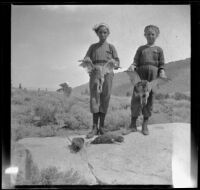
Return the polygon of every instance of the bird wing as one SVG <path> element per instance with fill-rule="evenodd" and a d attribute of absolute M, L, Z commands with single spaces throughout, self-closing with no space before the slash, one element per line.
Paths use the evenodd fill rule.
<path fill-rule="evenodd" d="M 130 81 L 133 86 L 139 82 L 141 81 L 141 80 L 137 72 L 136 71 L 132 71 L 126 70 L 128 71 L 125 71 L 129 77 Z"/>
<path fill-rule="evenodd" d="M 154 80 L 150 82 L 149 83 L 149 90 L 153 90 L 151 91 L 156 92 L 160 87 L 161 86 L 162 86 L 169 82 L 170 81 L 172 80 L 168 78 L 163 78 L 159 77 Z"/>
<path fill-rule="evenodd" d="M 80 66 L 87 69 L 87 72 L 90 73 L 94 67 L 93 63 L 91 62 L 87 62 L 83 61 L 79 66 Z"/>
<path fill-rule="evenodd" d="M 115 66 L 113 62 L 108 61 L 104 66 L 104 74 L 109 73 L 113 70 Z"/>

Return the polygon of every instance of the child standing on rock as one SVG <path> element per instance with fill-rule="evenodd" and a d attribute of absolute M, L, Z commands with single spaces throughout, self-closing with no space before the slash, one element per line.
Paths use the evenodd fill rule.
<path fill-rule="evenodd" d="M 135 55 L 133 64 L 129 67 L 128 71 L 136 71 L 142 80 L 146 80 L 150 82 L 158 77 L 165 77 L 164 64 L 164 62 L 165 64 L 163 51 L 161 47 L 155 45 L 155 42 L 160 32 L 158 27 L 154 25 L 149 25 L 145 27 L 144 32 L 144 36 L 146 37 L 147 43 L 146 45 L 140 46 L 137 50 Z M 151 91 L 146 105 L 142 106 L 138 97 L 136 97 L 134 93 L 133 93 L 131 101 L 131 123 L 129 127 L 124 133 L 124 135 L 133 132 L 137 131 L 136 121 L 141 111 L 143 115 L 142 133 L 145 135 L 149 135 L 149 131 L 147 126 L 149 118 L 151 115 L 153 107 L 153 92 Z"/>
<path fill-rule="evenodd" d="M 96 91 L 97 89 L 93 86 L 95 85 L 94 81 L 96 77 L 95 72 L 91 72 L 90 75 L 89 87 L 90 89 L 90 110 L 93 115 L 93 122 L 92 131 L 89 132 L 86 137 L 88 138 L 92 138 L 93 136 L 99 134 L 97 133 L 103 134 L 107 131 L 106 130 L 104 126 L 104 122 L 107 111 L 109 105 L 110 95 L 111 95 L 112 81 L 114 76 L 114 72 L 113 71 L 109 73 L 107 73 L 104 77 L 104 81 L 101 94 L 100 95 L 100 103 L 99 110 L 95 109 L 96 106 L 94 101 L 91 100 L 95 98 Z M 116 69 L 119 67 L 120 62 L 118 57 L 117 52 L 114 46 L 106 41 L 110 33 L 109 27 L 106 24 L 102 23 L 100 24 L 95 26 L 93 29 L 97 35 L 99 39 L 99 42 L 97 43 L 92 44 L 89 48 L 83 61 L 88 62 L 90 62 L 95 65 L 103 65 L 107 63 L 108 61 L 113 63 L 115 67 L 113 68 Z M 100 124 L 98 130 L 98 122 L 100 118 Z"/>

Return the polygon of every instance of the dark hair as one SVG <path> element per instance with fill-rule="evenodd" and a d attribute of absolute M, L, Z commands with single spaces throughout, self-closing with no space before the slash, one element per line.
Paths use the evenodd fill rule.
<path fill-rule="evenodd" d="M 161 33 L 160 32 L 159 27 L 158 27 L 154 25 L 149 25 L 145 27 L 144 31 L 145 35 L 149 30 L 154 30 L 155 31 L 157 36 Z"/>
<path fill-rule="evenodd" d="M 99 28 L 103 26 L 104 28 L 105 26 L 107 30 L 110 35 L 110 31 L 108 25 L 103 23 L 101 23 L 99 24 L 94 26 L 93 29 L 97 35 L 99 29 L 101 29 Z"/>

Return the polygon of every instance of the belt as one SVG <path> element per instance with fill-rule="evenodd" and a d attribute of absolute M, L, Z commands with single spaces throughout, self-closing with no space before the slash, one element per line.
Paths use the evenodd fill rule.
<path fill-rule="evenodd" d="M 94 66 L 96 64 L 104 65 L 104 64 L 108 62 L 105 60 L 97 60 L 93 61 Z"/>
<path fill-rule="evenodd" d="M 143 66 L 149 66 L 150 65 L 158 68 L 158 64 L 149 62 L 145 62 L 144 64 L 138 65 L 138 67 Z"/>

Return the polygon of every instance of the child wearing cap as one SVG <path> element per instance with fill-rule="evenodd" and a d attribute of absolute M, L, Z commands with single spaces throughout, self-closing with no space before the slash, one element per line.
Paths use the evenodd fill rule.
<path fill-rule="evenodd" d="M 97 133 L 103 134 L 107 131 L 106 130 L 104 126 L 104 122 L 107 111 L 109 104 L 111 92 L 112 85 L 112 81 L 114 76 L 114 72 L 113 71 L 109 73 L 107 73 L 104 77 L 104 81 L 102 89 L 102 93 L 100 95 L 100 103 L 99 110 L 95 109 L 97 107 L 95 102 L 91 100 L 95 97 L 96 92 L 94 92 L 97 88 L 93 88 L 94 84 L 95 77 L 95 73 L 93 72 L 90 73 L 89 87 L 90 89 L 90 110 L 93 115 L 93 123 L 92 130 L 88 133 L 86 137 L 88 138 L 92 138 L 93 136 L 99 134 Z M 103 23 L 96 25 L 93 29 L 99 38 L 99 42 L 97 43 L 92 44 L 89 48 L 84 59 L 84 61 L 90 61 L 94 64 L 104 64 L 108 62 L 108 60 L 114 63 L 115 67 L 114 69 L 115 69 L 119 68 L 120 62 L 115 47 L 111 44 L 107 42 L 107 37 L 109 36 L 110 32 L 108 25 L 107 25 Z M 98 128 L 98 122 L 100 120 L 99 130 Z"/>
<path fill-rule="evenodd" d="M 134 61 L 128 70 L 135 70 L 139 75 L 141 79 L 142 80 L 146 80 L 150 82 L 158 77 L 167 77 L 165 76 L 164 65 L 165 61 L 164 60 L 164 56 L 162 48 L 154 44 L 156 40 L 159 35 L 160 31 L 158 27 L 154 25 L 149 25 L 145 27 L 144 31 L 144 35 L 147 41 L 147 44 L 145 45 L 140 46 L 137 50 L 134 59 Z M 151 117 L 153 106 L 153 92 L 151 91 L 146 105 L 142 107 L 138 97 L 135 97 L 134 93 L 133 92 L 131 103 L 131 123 L 129 127 L 124 134 L 128 134 L 128 133 L 137 131 L 136 121 L 141 112 L 142 112 L 143 116 L 142 133 L 145 135 L 149 135 L 149 131 L 147 126 L 150 115 Z"/>

